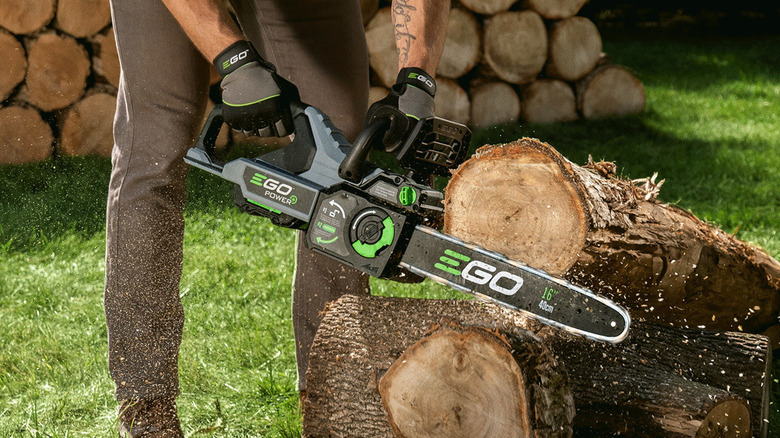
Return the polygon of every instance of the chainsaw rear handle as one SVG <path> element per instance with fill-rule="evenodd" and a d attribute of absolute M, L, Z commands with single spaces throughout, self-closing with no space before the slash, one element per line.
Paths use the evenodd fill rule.
<path fill-rule="evenodd" d="M 209 114 L 196 142 L 195 147 L 204 151 L 212 158 L 214 154 L 217 140 L 221 128 L 224 123 L 224 117 L 222 111 L 222 104 L 216 104 Z M 296 132 L 309 129 L 308 125 L 305 119 L 304 112 L 308 105 L 301 102 L 295 101 L 290 104 L 293 121 Z"/>
<path fill-rule="evenodd" d="M 364 177 L 368 155 L 375 146 L 377 140 L 381 138 L 390 126 L 391 120 L 388 118 L 379 118 L 370 122 L 360 133 L 347 154 L 342 161 L 338 170 L 339 177 L 345 180 L 356 183 L 360 181 Z"/>

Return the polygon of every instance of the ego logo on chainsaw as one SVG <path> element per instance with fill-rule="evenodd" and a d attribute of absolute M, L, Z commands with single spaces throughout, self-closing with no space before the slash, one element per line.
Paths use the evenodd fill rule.
<path fill-rule="evenodd" d="M 469 257 L 452 250 L 446 249 L 444 255 L 440 257 L 439 262 L 434 265 L 434 267 L 447 273 L 461 277 L 467 281 L 481 285 L 487 284 L 494 291 L 506 295 L 513 295 L 523 286 L 523 278 L 505 271 L 496 272 L 497 268 L 489 264 L 477 260 L 473 260 Z M 467 263 L 462 271 L 457 269 L 463 263 Z"/>
<path fill-rule="evenodd" d="M 251 183 L 266 189 L 265 196 L 278 202 L 290 205 L 297 203 L 297 195 L 289 196 L 293 190 L 293 187 L 287 184 L 282 183 L 275 179 L 256 173 L 255 172 L 250 181 Z"/>

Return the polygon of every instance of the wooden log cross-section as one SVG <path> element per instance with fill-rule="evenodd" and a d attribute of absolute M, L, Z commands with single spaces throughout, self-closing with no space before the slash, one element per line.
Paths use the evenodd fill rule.
<path fill-rule="evenodd" d="M 627 339 L 618 345 L 598 343 L 539 324 L 503 307 L 474 300 L 427 300 L 345 295 L 328 308 L 313 343 L 307 375 L 307 397 L 303 402 L 304 436 L 309 437 L 547 437 L 595 436 L 684 437 L 765 437 L 771 351 L 764 336 L 739 333 L 712 333 L 635 323 Z"/>
<path fill-rule="evenodd" d="M 454 173 L 446 190 L 444 231 L 589 288 L 629 308 L 632 318 L 673 325 L 761 333 L 778 324 L 780 309 L 780 263 L 761 249 L 752 246 L 700 220 L 686 210 L 655 200 L 660 186 L 653 177 L 632 182 L 614 177 L 613 163 L 592 163 L 584 167 L 574 165 L 549 145 L 534 139 L 526 138 L 509 144 L 483 147 Z"/>

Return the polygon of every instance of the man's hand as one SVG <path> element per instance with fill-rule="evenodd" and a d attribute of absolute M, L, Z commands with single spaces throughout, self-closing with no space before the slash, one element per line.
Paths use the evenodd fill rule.
<path fill-rule="evenodd" d="M 434 79 L 420 68 L 401 68 L 396 83 L 385 98 L 371 105 L 367 113 L 365 126 L 377 119 L 387 118 L 391 120 L 391 125 L 383 139 L 384 148 L 388 152 L 393 152 L 403 144 L 417 122 L 434 115 L 434 99 L 436 88 Z"/>
<path fill-rule="evenodd" d="M 223 118 L 232 129 L 243 131 L 246 135 L 257 135 L 263 137 L 282 137 L 291 134 L 294 130 L 290 106 L 291 102 L 300 100 L 297 87 L 277 74 L 274 66 L 261 58 L 249 41 L 241 40 L 231 45 L 215 58 L 214 63 L 222 79 Z"/>

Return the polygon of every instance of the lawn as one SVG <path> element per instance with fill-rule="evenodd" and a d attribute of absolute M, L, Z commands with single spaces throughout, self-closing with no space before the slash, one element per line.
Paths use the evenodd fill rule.
<path fill-rule="evenodd" d="M 605 50 L 615 62 L 632 68 L 647 88 L 647 109 L 643 115 L 619 120 L 574 123 L 553 126 L 505 125 L 475 133 L 474 144 L 499 143 L 530 135 L 550 143 L 574 162 L 584 163 L 588 156 L 617 162 L 622 175 L 637 178 L 657 173 L 667 180 L 660 199 L 692 210 L 696 215 L 780 257 L 780 67 L 777 62 L 778 37 L 759 39 L 650 39 L 634 36 L 605 38 Z M 116 405 L 106 363 L 106 332 L 102 304 L 104 268 L 104 208 L 110 163 L 106 158 L 57 158 L 41 164 L 0 168 L 0 342 L 0 437 L 114 437 Z M 230 205 L 230 186 L 197 170 L 190 173 L 181 295 L 187 317 L 180 361 L 180 413 L 187 436 L 246 437 L 252 436 L 299 437 L 300 427 L 290 309 L 294 232 L 272 227 L 268 221 L 241 214 Z M 403 285 L 373 281 L 375 294 L 422 297 L 454 297 L 458 295 L 433 284 Z M 771 426 L 780 421 L 780 386 L 774 376 Z M 774 362 L 775 376 L 780 376 L 780 361 Z"/>

